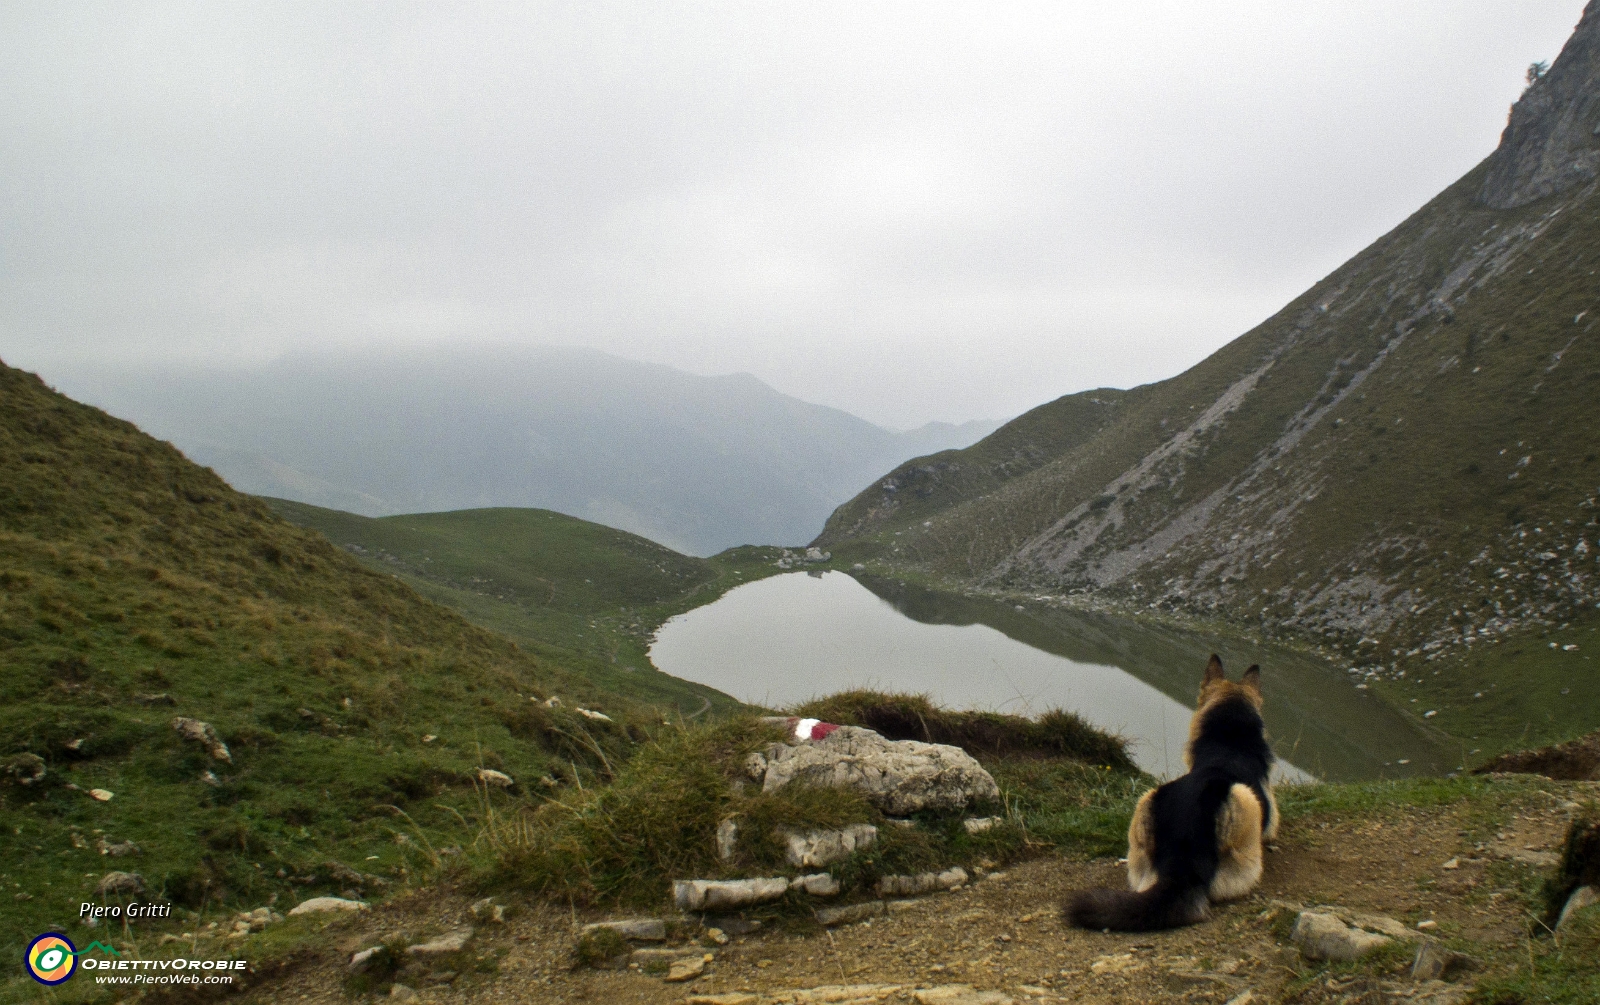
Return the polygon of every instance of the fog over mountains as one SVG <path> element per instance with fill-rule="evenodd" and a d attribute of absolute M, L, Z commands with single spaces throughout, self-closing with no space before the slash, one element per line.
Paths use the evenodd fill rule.
<path fill-rule="evenodd" d="M 907 432 L 889 431 L 843 411 L 785 396 L 748 374 L 706 377 L 584 349 L 507 347 L 291 357 L 250 370 L 69 375 L 60 388 L 175 444 L 242 490 L 373 516 L 495 506 L 545 507 L 637 533 L 679 550 L 702 555 L 744 543 L 796 544 L 816 536 L 831 511 L 882 472 L 912 457 L 971 444 L 998 426 L 999 422 L 932 423 Z"/>

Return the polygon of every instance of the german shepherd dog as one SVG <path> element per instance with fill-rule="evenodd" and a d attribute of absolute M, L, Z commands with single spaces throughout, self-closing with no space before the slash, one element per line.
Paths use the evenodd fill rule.
<path fill-rule="evenodd" d="M 1279 818 L 1268 776 L 1274 757 L 1265 739 L 1259 666 L 1252 665 L 1237 684 L 1226 680 L 1220 658 L 1213 654 L 1207 664 L 1185 754 L 1188 773 L 1144 794 L 1136 806 L 1129 831 L 1128 875 L 1131 892 L 1097 888 L 1076 893 L 1065 906 L 1066 921 L 1082 928 L 1142 931 L 1170 928 L 1194 923 L 1209 917 L 1209 902 L 1237 899 L 1248 893 L 1261 877 L 1263 843 L 1275 839 Z"/>

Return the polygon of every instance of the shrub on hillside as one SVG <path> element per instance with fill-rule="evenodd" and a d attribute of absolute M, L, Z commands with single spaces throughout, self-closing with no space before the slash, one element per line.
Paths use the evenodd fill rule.
<path fill-rule="evenodd" d="M 1126 751 L 1126 741 L 1093 727 L 1075 713 L 1053 708 L 1036 719 L 994 712 L 949 710 L 936 706 L 926 696 L 855 689 L 815 700 L 793 710 L 794 714 L 831 722 L 870 728 L 891 739 L 909 739 L 959 746 L 978 758 L 1067 758 L 1126 772 L 1136 770 Z"/>

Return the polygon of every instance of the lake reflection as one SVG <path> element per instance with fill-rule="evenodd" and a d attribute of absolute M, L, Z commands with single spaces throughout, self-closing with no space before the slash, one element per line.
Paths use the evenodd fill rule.
<path fill-rule="evenodd" d="M 924 693 L 943 706 L 1035 714 L 1053 707 L 1069 708 L 1097 726 L 1130 738 L 1130 753 L 1141 767 L 1162 778 L 1180 773 L 1192 703 L 1207 654 L 1219 650 L 1234 677 L 1251 661 L 1264 664 L 1268 722 L 1280 757 L 1331 779 L 1434 772 L 1442 769 L 1442 756 L 1430 741 L 1391 709 L 1305 657 L 1259 650 L 1250 655 L 1229 653 L 1238 648 L 1107 618 L 1045 608 L 1018 612 L 1010 606 L 906 587 L 890 580 L 866 580 L 871 589 L 844 573 L 782 575 L 747 585 L 661 626 L 650 654 L 655 665 L 669 674 L 708 685 L 753 704 L 779 708 L 852 687 Z"/>

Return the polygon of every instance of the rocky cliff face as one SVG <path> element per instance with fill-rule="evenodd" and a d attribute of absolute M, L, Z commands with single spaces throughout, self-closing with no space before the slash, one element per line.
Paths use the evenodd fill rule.
<path fill-rule="evenodd" d="M 972 447 L 907 463 L 837 510 L 818 542 L 841 556 L 872 558 L 986 584 L 1057 594 L 1085 589 L 1147 606 L 1218 614 L 1268 630 L 1323 636 L 1371 657 L 1471 646 L 1505 633 L 1592 616 L 1600 597 L 1600 408 L 1600 276 L 1600 203 L 1593 171 L 1600 138 L 1592 137 L 1600 16 L 1593 6 L 1551 71 L 1525 95 L 1500 148 L 1489 160 L 1266 322 L 1177 378 L 1119 393 L 1085 392 L 1042 407 Z"/>
<path fill-rule="evenodd" d="M 1573 35 L 1548 73 L 1532 84 L 1513 107 L 1498 150 L 1491 156 L 1480 198 L 1484 205 L 1499 209 L 1514 208 L 1594 180 L 1600 167 L 1600 0 L 1590 0 Z"/>

